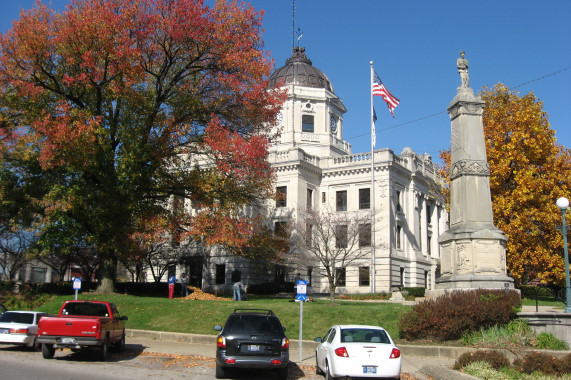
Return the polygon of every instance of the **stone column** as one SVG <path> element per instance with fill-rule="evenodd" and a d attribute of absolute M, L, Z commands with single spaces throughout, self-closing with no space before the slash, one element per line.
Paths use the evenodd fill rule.
<path fill-rule="evenodd" d="M 441 257 L 441 276 L 436 281 L 436 291 L 441 294 L 453 290 L 465 290 L 482 288 L 493 289 L 513 289 L 513 279 L 507 276 L 505 246 L 507 238 L 503 232 L 494 226 L 489 181 L 490 170 L 487 160 L 482 116 L 484 103 L 480 97 L 474 96 L 473 90 L 463 82 L 448 109 L 451 121 L 450 218 L 450 229 L 442 233 L 439 238 Z"/>

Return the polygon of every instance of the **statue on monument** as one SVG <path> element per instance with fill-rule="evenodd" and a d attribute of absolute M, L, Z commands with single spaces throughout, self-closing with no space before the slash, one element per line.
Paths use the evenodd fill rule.
<path fill-rule="evenodd" d="M 464 58 L 465 56 L 465 52 L 461 50 L 460 54 L 460 58 L 457 59 L 457 66 L 461 79 L 461 87 L 464 88 L 469 88 L 469 83 L 468 64 L 468 60 Z"/>

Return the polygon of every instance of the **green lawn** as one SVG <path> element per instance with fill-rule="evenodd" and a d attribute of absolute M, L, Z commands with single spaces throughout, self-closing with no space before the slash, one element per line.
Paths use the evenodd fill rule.
<path fill-rule="evenodd" d="M 283 299 L 252 297 L 252 300 L 239 302 L 233 301 L 202 301 L 177 298 L 173 299 L 154 297 L 145 297 L 115 294 L 109 295 L 79 294 L 78 300 L 101 300 L 115 303 L 121 314 L 130 317 L 126 323 L 126 328 L 135 329 L 204 334 L 215 335 L 214 324 L 224 324 L 229 313 L 235 308 L 272 309 L 287 329 L 286 333 L 290 339 L 297 339 L 299 335 L 299 303 Z M 318 300 L 303 304 L 303 339 L 312 340 L 316 337 L 324 335 L 328 328 L 335 324 L 370 324 L 384 327 L 395 340 L 399 337 L 397 324 L 403 314 L 412 307 L 399 304 L 371 302 L 353 302 L 339 301 L 337 305 L 331 307 L 328 300 Z M 37 309 L 52 314 L 57 314 L 64 300 L 74 299 L 74 296 L 57 296 Z"/>

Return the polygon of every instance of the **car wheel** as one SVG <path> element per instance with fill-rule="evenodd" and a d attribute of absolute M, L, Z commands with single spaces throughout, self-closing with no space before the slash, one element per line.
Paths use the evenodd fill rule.
<path fill-rule="evenodd" d="M 316 374 L 318 375 L 322 375 L 323 373 L 323 372 L 320 368 L 318 363 L 317 354 L 316 352 Z"/>
<path fill-rule="evenodd" d="M 326 379 L 327 380 L 335 380 L 335 379 L 332 375 L 330 370 L 328 362 L 326 361 L 325 375 Z"/>
<path fill-rule="evenodd" d="M 121 340 L 115 343 L 114 346 L 114 350 L 117 352 L 123 352 L 125 348 L 125 334 L 123 334 Z"/>
<path fill-rule="evenodd" d="M 108 354 L 109 344 L 108 337 L 106 336 L 102 345 L 101 345 L 99 353 L 99 357 L 100 361 L 105 361 L 107 358 Z"/>
<path fill-rule="evenodd" d="M 280 380 L 287 380 L 288 374 L 288 367 L 286 364 L 286 366 L 277 370 L 277 378 Z"/>
<path fill-rule="evenodd" d="M 42 355 L 44 359 L 51 359 L 54 357 L 55 353 L 55 348 L 50 344 L 42 344 Z"/>
<path fill-rule="evenodd" d="M 223 367 L 217 364 L 216 363 L 215 376 L 218 379 L 222 379 L 227 377 L 227 372 L 226 368 Z"/>

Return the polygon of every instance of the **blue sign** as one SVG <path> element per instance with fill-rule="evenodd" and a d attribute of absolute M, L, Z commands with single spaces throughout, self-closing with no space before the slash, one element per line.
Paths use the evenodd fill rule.
<path fill-rule="evenodd" d="M 303 280 L 298 280 L 297 283 L 297 289 L 296 300 L 301 301 L 307 301 L 307 282 Z"/>
<path fill-rule="evenodd" d="M 303 294 L 297 294 L 296 296 L 296 300 L 301 301 L 306 301 L 308 300 L 307 295 Z"/>
<path fill-rule="evenodd" d="M 81 278 L 78 277 L 73 279 L 73 289 L 77 290 L 81 289 Z"/>

